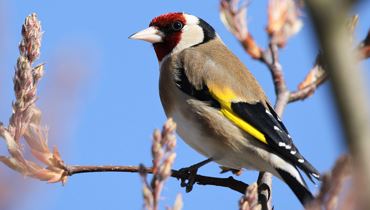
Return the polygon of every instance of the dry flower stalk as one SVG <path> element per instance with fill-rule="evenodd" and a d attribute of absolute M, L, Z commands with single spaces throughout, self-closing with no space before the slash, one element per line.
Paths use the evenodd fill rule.
<path fill-rule="evenodd" d="M 56 148 L 51 152 L 48 147 L 47 142 L 47 134 L 46 129 L 42 127 L 40 123 L 41 119 L 41 112 L 38 108 L 35 103 L 37 99 L 37 86 L 39 81 L 43 75 L 44 68 L 43 64 L 33 67 L 33 63 L 40 55 L 41 40 L 42 34 L 40 21 L 37 19 L 37 15 L 33 13 L 26 18 L 22 28 L 22 39 L 19 45 L 19 51 L 20 53 L 15 70 L 14 83 L 14 90 L 16 98 L 13 104 L 13 113 L 10 119 L 8 127 L 5 127 L 1 122 L 0 127 L 0 136 L 5 140 L 8 150 L 10 156 L 0 156 L 0 161 L 11 168 L 26 176 L 32 177 L 43 181 L 54 182 L 65 182 L 66 180 L 64 164 Z M 21 139 L 25 139 L 30 149 L 32 154 L 40 163 L 25 159 Z"/>
<path fill-rule="evenodd" d="M 147 173 L 144 166 L 141 166 L 140 174 L 142 179 L 143 185 L 143 191 L 144 205 L 146 209 L 151 210 L 157 210 L 162 189 L 167 178 L 171 176 L 171 171 L 176 155 L 174 149 L 176 145 L 176 140 L 175 133 L 176 125 L 171 118 L 166 121 L 163 127 L 162 132 L 155 130 L 153 134 L 152 151 L 152 165 L 153 163 L 152 171 L 153 175 L 152 179 L 149 184 L 147 180 Z M 172 209 L 176 210 L 181 209 L 182 203 L 181 196 L 177 196 L 174 207 Z"/>
<path fill-rule="evenodd" d="M 268 23 L 266 29 L 267 32 L 271 38 L 273 43 L 278 45 L 278 47 L 284 47 L 288 39 L 292 36 L 299 32 L 303 25 L 302 21 L 299 19 L 300 13 L 298 9 L 297 4 L 292 0 L 270 0 L 268 8 Z"/>
<path fill-rule="evenodd" d="M 239 209 L 242 210 L 261 210 L 261 204 L 258 203 L 258 185 L 257 183 L 253 183 L 247 188 L 245 193 L 239 201 Z"/>

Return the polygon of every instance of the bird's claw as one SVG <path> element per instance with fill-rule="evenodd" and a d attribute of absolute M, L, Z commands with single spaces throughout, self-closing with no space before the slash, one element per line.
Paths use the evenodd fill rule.
<path fill-rule="evenodd" d="M 182 178 L 181 179 L 181 187 L 185 187 L 187 193 L 192 191 L 193 187 L 193 186 L 195 183 L 195 179 L 197 175 L 198 168 L 188 167 L 184 168 L 182 168 L 178 171 L 185 176 Z"/>
<path fill-rule="evenodd" d="M 193 190 L 193 185 L 194 185 L 196 181 L 197 172 L 199 168 L 205 165 L 213 160 L 212 158 L 209 158 L 205 160 L 188 167 L 183 168 L 179 170 L 179 173 L 183 175 L 181 179 L 181 187 L 185 187 L 187 193 Z"/>

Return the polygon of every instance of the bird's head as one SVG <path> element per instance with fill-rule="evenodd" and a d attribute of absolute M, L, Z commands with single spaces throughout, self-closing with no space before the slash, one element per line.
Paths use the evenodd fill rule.
<path fill-rule="evenodd" d="M 130 36 L 129 39 L 143 40 L 152 43 L 159 61 L 169 54 L 179 52 L 187 48 L 206 42 L 215 38 L 216 36 L 215 30 L 207 23 L 203 20 L 195 16 L 183 13 L 178 12 L 176 13 L 170 13 L 164 14 L 154 18 L 150 23 L 149 27 Z"/>

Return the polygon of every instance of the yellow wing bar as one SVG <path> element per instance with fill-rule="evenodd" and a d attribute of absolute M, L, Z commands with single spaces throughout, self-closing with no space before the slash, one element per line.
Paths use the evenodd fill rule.
<path fill-rule="evenodd" d="M 221 110 L 220 110 L 223 115 L 236 125 L 243 130 L 253 136 L 260 141 L 266 144 L 268 144 L 265 136 L 257 129 L 241 118 L 233 112 L 231 106 L 231 102 L 237 98 L 237 97 L 233 91 L 229 88 L 221 88 L 218 86 L 213 84 L 209 84 L 208 87 L 211 94 L 220 104 L 221 106 Z"/>

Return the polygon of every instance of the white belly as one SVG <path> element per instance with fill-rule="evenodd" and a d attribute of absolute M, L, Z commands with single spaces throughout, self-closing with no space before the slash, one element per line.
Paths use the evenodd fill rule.
<path fill-rule="evenodd" d="M 176 109 L 172 115 L 172 116 L 174 120 L 177 124 L 177 132 L 182 139 L 189 145 L 197 151 L 208 158 L 212 157 L 217 156 L 217 151 L 214 150 L 212 144 L 212 140 L 211 140 L 205 135 L 203 133 L 199 128 L 200 127 L 190 121 L 179 112 Z"/>
<path fill-rule="evenodd" d="M 248 144 L 248 140 L 244 139 L 234 139 L 236 147 L 226 146 L 219 141 L 226 141 L 223 139 L 216 139 L 211 136 L 206 134 L 197 123 L 196 121 L 190 120 L 189 116 L 185 116 L 180 112 L 174 109 L 172 116 L 177 124 L 177 131 L 180 136 L 184 141 L 198 152 L 208 158 L 213 158 L 214 161 L 223 166 L 236 169 L 245 168 L 256 170 L 265 171 L 270 171 L 274 169 L 265 161 L 261 159 L 261 154 L 256 154 L 256 148 L 250 148 L 254 146 Z M 260 152 L 268 155 L 265 151 L 261 149 Z"/>

